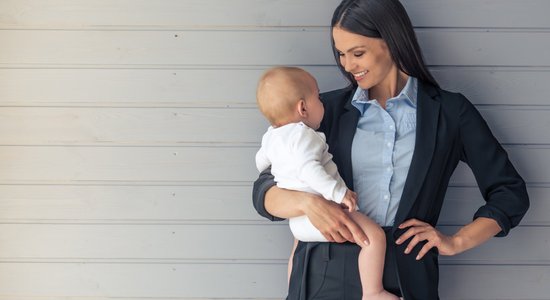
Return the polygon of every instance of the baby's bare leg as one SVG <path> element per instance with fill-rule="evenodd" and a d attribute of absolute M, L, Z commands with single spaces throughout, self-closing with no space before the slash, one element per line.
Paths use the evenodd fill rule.
<path fill-rule="evenodd" d="M 384 290 L 382 283 L 385 256 L 386 242 L 386 237 L 384 232 L 381 227 L 369 218 L 360 212 L 355 211 L 350 213 L 350 217 L 359 225 L 366 234 L 369 240 L 369 246 L 365 245 L 364 242 L 357 242 L 361 247 L 358 264 L 363 293 L 363 300 L 370 299 L 381 299 L 396 300 L 400 298 Z"/>

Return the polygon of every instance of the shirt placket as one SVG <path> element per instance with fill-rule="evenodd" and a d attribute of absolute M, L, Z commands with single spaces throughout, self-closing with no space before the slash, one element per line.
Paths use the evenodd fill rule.
<path fill-rule="evenodd" d="M 387 212 L 388 212 L 391 198 L 390 187 L 391 180 L 394 172 L 393 158 L 393 154 L 395 143 L 396 126 L 394 121 L 388 112 L 380 107 L 378 107 L 383 119 L 384 142 L 382 154 L 382 161 L 383 175 L 380 184 L 380 195 L 381 199 L 378 203 L 376 216 L 380 224 L 386 224 Z"/>

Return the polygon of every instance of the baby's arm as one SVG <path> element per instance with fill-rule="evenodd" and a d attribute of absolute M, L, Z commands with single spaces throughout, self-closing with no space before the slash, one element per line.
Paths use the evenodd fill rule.
<path fill-rule="evenodd" d="M 323 138 L 310 128 L 306 128 L 299 133 L 295 138 L 294 145 L 294 160 L 297 164 L 298 178 L 303 181 L 311 188 L 320 194 L 326 199 L 341 203 L 345 197 L 348 189 L 342 178 L 336 172 L 336 178 L 330 175 L 322 164 L 323 156 L 327 154 L 328 146 Z M 329 164 L 334 164 L 331 160 Z"/>
<path fill-rule="evenodd" d="M 357 197 L 356 193 L 348 189 L 343 199 L 342 200 L 341 204 L 351 212 L 356 210 L 357 202 Z"/>
<path fill-rule="evenodd" d="M 262 140 L 261 146 L 255 157 L 256 166 L 259 172 L 261 172 L 265 170 L 270 166 L 271 166 L 271 162 L 267 156 L 264 144 L 265 134 Z"/>

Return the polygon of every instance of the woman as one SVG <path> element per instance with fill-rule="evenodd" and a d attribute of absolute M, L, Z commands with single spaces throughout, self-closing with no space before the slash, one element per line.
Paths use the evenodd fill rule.
<path fill-rule="evenodd" d="M 511 164 L 505 151 L 491 133 L 487 125 L 473 105 L 462 95 L 442 90 L 426 68 L 409 18 L 398 0 L 344 0 L 335 10 L 331 24 L 332 46 L 338 66 L 351 83 L 350 87 L 322 94 L 325 112 L 320 130 L 325 134 L 336 164 L 348 187 L 357 192 L 360 210 L 383 226 L 388 240 L 383 282 L 385 289 L 405 299 L 438 299 L 438 255 L 454 255 L 477 246 L 494 236 L 504 236 L 517 225 L 528 209 L 529 203 L 524 181 Z M 305 214 L 331 243 L 300 243 L 295 251 L 288 299 L 361 299 L 361 290 L 357 268 L 357 255 L 359 248 L 353 241 L 363 241 L 366 237 L 343 209 L 336 204 L 314 195 L 277 188 L 268 170 L 261 174 L 254 186 L 253 196 L 254 206 L 262 216 L 276 221 Z M 449 180 L 459 161 L 467 163 L 473 172 L 486 203 L 473 215 L 473 221 L 451 236 L 444 235 L 435 228 Z"/>

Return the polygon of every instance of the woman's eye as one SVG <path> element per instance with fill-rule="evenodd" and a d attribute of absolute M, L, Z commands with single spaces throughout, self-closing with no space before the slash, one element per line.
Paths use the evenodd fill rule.
<path fill-rule="evenodd" d="M 345 55 L 343 53 L 339 52 L 338 51 L 338 55 L 339 57 L 343 57 Z"/>
<path fill-rule="evenodd" d="M 357 52 L 353 54 L 355 55 L 353 56 L 357 57 L 361 57 L 364 53 L 365 52 Z"/>

